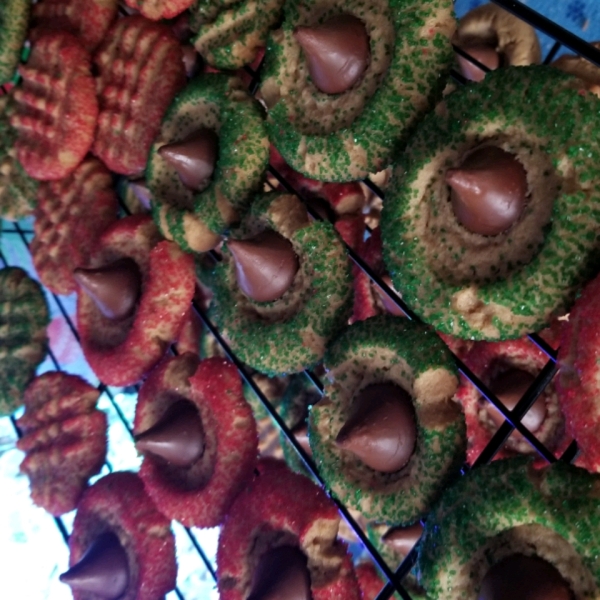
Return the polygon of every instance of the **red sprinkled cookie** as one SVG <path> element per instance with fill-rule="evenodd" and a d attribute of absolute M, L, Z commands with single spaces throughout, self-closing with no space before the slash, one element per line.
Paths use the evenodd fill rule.
<path fill-rule="evenodd" d="M 282 597 L 311 597 L 315 600 L 359 600 L 360 593 L 350 557 L 344 543 L 336 539 L 340 518 L 336 507 L 321 488 L 302 475 L 291 472 L 283 462 L 263 458 L 258 465 L 258 474 L 252 483 L 238 496 L 221 529 L 217 554 L 218 574 L 218 586 L 221 600 L 244 600 L 254 593 L 259 597 L 266 589 L 279 591 Z M 294 596 L 288 588 L 302 591 Z"/>
<path fill-rule="evenodd" d="M 41 281 L 48 289 L 57 294 L 68 294 L 77 290 L 77 285 L 73 275 L 73 270 L 86 264 L 91 250 L 101 233 L 116 220 L 118 205 L 111 174 L 99 160 L 89 157 L 69 176 L 58 181 L 42 183 L 38 189 L 37 204 L 34 227 L 35 235 L 30 246 L 33 262 Z"/>
<path fill-rule="evenodd" d="M 95 408 L 100 392 L 79 377 L 59 372 L 51 372 L 35 378 L 24 393 L 25 414 L 17 421 L 24 435 L 17 443 L 17 447 L 26 453 L 20 469 L 30 478 L 31 494 L 34 503 L 56 516 L 69 512 L 75 508 L 91 476 L 99 472 L 105 459 L 107 446 L 106 430 L 107 426 L 106 415 Z"/>
<path fill-rule="evenodd" d="M 31 177 L 41 180 L 56 180 L 67 176 L 79 165 L 92 145 L 98 114 L 98 104 L 89 55 L 73 35 L 57 31 L 49 31 L 40 35 L 33 45 L 28 64 L 19 66 L 19 72 L 23 80 L 21 85 L 16 88 L 13 95 L 15 110 L 10 120 L 11 124 L 18 132 L 16 144 L 17 156 L 24 169 Z"/>
<path fill-rule="evenodd" d="M 169 345 L 177 339 L 194 294 L 195 284 L 194 262 L 192 256 L 183 252 L 175 243 L 163 240 L 150 216 L 136 215 L 119 220 L 103 233 L 90 259 L 89 268 L 76 270 L 75 275 L 81 289 L 78 295 L 77 318 L 82 347 L 89 364 L 99 378 L 106 384 L 120 386 L 136 383 L 162 358 Z"/>
<path fill-rule="evenodd" d="M 143 451 L 144 457 L 140 473 L 148 492 L 163 514 L 188 526 L 213 527 L 221 523 L 235 498 L 252 478 L 257 455 L 257 431 L 251 408 L 244 398 L 240 376 L 232 363 L 220 358 L 212 358 L 201 361 L 193 354 L 187 353 L 166 360 L 151 373 L 139 393 L 134 426 L 138 451 Z"/>
<path fill-rule="evenodd" d="M 194 3 L 194 0 L 125 0 L 127 5 L 131 8 L 137 10 L 147 18 L 156 21 L 162 19 L 170 19 L 182 13 Z"/>
<path fill-rule="evenodd" d="M 100 111 L 93 151 L 111 170 L 124 175 L 141 175 L 145 168 L 150 147 L 159 130 L 164 113 L 177 92 L 185 85 L 186 78 L 181 47 L 176 37 L 166 25 L 155 23 L 141 16 L 137 15 L 119 19 L 109 32 L 94 57 L 94 62 L 99 72 L 97 83 Z"/>
<path fill-rule="evenodd" d="M 129 472 L 116 472 L 103 477 L 85 492 L 78 507 L 69 541 L 71 569 L 59 578 L 70 586 L 75 600 L 88 600 L 92 598 L 117 598 L 121 600 L 157 600 L 175 588 L 177 570 L 175 554 L 175 543 L 169 520 L 160 513 L 146 493 L 142 482 L 136 474 Z"/>

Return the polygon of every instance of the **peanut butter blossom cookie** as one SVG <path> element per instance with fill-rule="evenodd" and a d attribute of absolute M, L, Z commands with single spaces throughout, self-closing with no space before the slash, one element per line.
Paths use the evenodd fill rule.
<path fill-rule="evenodd" d="M 423 537 L 419 546 L 418 570 L 428 598 L 454 600 L 469 598 L 484 600 L 522 600 L 530 598 L 548 598 L 563 600 L 600 597 L 600 537 L 599 533 L 600 505 L 598 501 L 599 478 L 582 470 L 560 462 L 542 469 L 534 469 L 531 462 L 523 459 L 506 459 L 473 470 L 445 493 L 437 507 L 428 517 Z"/>
<path fill-rule="evenodd" d="M 4 0 L 0 5 L 0 84 L 5 83 L 11 79 L 14 74 L 17 67 L 22 46 L 26 37 L 31 4 L 28 0 Z"/>
<path fill-rule="evenodd" d="M 263 194 L 255 200 L 248 215 L 239 228 L 233 232 L 225 247 L 223 261 L 215 267 L 210 284 L 214 294 L 214 317 L 222 333 L 241 360 L 259 371 L 272 375 L 300 371 L 313 365 L 323 357 L 327 343 L 343 326 L 349 316 L 352 301 L 350 266 L 342 243 L 330 223 L 310 221 L 305 207 L 296 196 L 280 194 Z"/>
<path fill-rule="evenodd" d="M 592 275 L 600 257 L 596 223 L 600 217 L 600 192 L 594 184 L 600 153 L 600 124 L 596 117 L 600 104 L 594 95 L 577 91 L 577 81 L 549 67 L 504 68 L 489 74 L 481 84 L 465 86 L 447 98 L 422 122 L 397 166 L 392 185 L 388 191 L 381 224 L 385 259 L 396 288 L 420 317 L 443 332 L 464 338 L 493 340 L 515 338 L 543 328 L 556 315 L 567 310 L 579 286 Z M 547 100 L 540 108 L 540 98 Z"/>
<path fill-rule="evenodd" d="M 362 321 L 351 326 L 331 344 L 323 360 L 328 376 L 324 399 L 312 407 L 309 417 L 309 440 L 317 466 L 331 492 L 343 502 L 359 510 L 366 518 L 388 523 L 411 524 L 427 512 L 448 482 L 457 474 L 465 455 L 465 422 L 461 411 L 451 399 L 457 388 L 458 380 L 452 356 L 433 331 L 418 323 L 385 315 Z"/>
<path fill-rule="evenodd" d="M 46 354 L 47 342 L 46 328 L 49 322 L 48 308 L 41 286 L 27 275 L 22 269 L 10 267 L 0 270 L 0 415 L 8 415 L 23 403 L 23 392 Z"/>
<path fill-rule="evenodd" d="M 346 181 L 362 178 L 389 165 L 394 148 L 402 144 L 417 120 L 430 109 L 441 93 L 452 60 L 451 37 L 455 28 L 451 0 L 381 0 L 357 1 L 305 0 L 298 2 L 290 0 L 285 4 L 283 25 L 269 37 L 261 92 L 269 111 L 268 127 L 271 140 L 291 166 L 307 176 L 326 181 Z"/>
<path fill-rule="evenodd" d="M 152 197 L 153 216 L 164 236 L 175 241 L 185 250 L 206 251 L 216 246 L 222 233 L 246 212 L 252 193 L 258 189 L 268 162 L 268 140 L 259 104 L 246 93 L 239 79 L 219 74 L 206 74 L 190 83 L 169 107 L 159 134 L 152 147 L 147 168 L 147 178 Z"/>

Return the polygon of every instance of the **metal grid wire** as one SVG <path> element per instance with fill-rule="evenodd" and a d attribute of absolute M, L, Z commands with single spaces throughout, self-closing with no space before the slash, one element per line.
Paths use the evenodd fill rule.
<path fill-rule="evenodd" d="M 515 429 L 549 463 L 556 461 L 555 456 L 521 423 L 521 419 L 550 382 L 556 373 L 556 353 L 539 335 L 533 334 L 528 338 L 548 356 L 548 362 L 512 411 L 507 409 L 479 378 L 460 360 L 455 357 L 458 369 L 503 416 L 505 420 L 473 465 L 491 462 Z M 547 34 L 556 41 L 543 62 L 547 65 L 563 46 L 600 67 L 600 51 L 570 32 L 516 0 L 492 0 L 497 4 L 531 25 L 539 32 Z M 195 308 L 204 325 L 213 335 L 228 357 L 237 367 L 242 378 L 260 400 L 275 423 L 299 455 L 310 473 L 319 484 L 325 485 L 313 461 L 298 442 L 275 408 L 263 393 L 243 364 L 230 349 L 201 307 L 195 304 Z M 376 600 L 387 600 L 395 591 L 405 600 L 412 599 L 402 585 L 402 581 L 414 565 L 416 555 L 414 548 L 394 572 L 374 547 L 343 504 L 336 501 L 340 512 L 388 580 Z M 352 261 L 374 281 L 404 313 L 408 319 L 417 319 L 410 308 L 351 248 L 347 247 L 348 254 Z M 4 223 L 2 233 L 14 236 L 28 248 L 32 231 L 24 228 L 18 223 Z M 212 578 L 216 583 L 216 571 L 193 531 L 185 527 L 186 533 Z M 128 432 L 132 436 L 131 427 L 112 390 L 100 382 L 98 390 L 104 392 Z M 79 342 L 78 332 L 60 297 L 52 294 L 57 306 L 75 339 Z M 271 165 L 268 172 L 286 191 L 305 198 Z M 251 78 L 250 90 L 253 95 L 257 90 L 260 80 L 260 66 L 256 70 L 244 67 Z M 323 394 L 323 384 L 313 372 L 305 370 L 305 375 L 319 393 Z M 559 459 L 571 462 L 577 455 L 577 445 L 573 442 Z M 68 530 L 61 518 L 53 518 L 64 540 L 68 542 Z M 367 178 L 364 182 L 371 191 L 383 200 L 385 194 Z M 484 70 L 489 70 L 456 46 L 454 50 Z M 49 348 L 49 356 L 56 370 L 61 370 L 61 365 Z M 456 70 L 450 74 L 458 83 L 465 83 L 465 79 Z M 7 261 L 0 249 L 0 266 L 9 266 Z M 13 416 L 11 420 L 18 438 L 21 434 Z M 180 589 L 176 588 L 175 593 L 181 600 L 185 598 Z M 320 219 L 314 210 L 307 207 L 313 218 Z M 112 471 L 112 467 L 107 461 L 105 470 Z M 124 212 L 128 212 L 126 207 L 121 203 Z M 465 465 L 463 473 L 470 468 Z"/>

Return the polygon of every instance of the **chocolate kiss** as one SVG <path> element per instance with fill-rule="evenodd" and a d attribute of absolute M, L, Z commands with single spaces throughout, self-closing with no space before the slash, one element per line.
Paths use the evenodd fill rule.
<path fill-rule="evenodd" d="M 250 595 L 247 600 L 312 600 L 310 574 L 307 567 L 307 558 L 298 548 L 290 546 L 280 546 L 269 550 L 261 556 L 254 572 Z"/>
<path fill-rule="evenodd" d="M 101 598 L 109 600 L 115 600 L 122 596 L 126 590 L 129 582 L 129 571 L 127 554 L 121 545 L 117 536 L 111 532 L 106 532 L 95 539 L 79 562 L 59 577 L 60 581 L 67 584 L 74 590 L 91 593 Z"/>
<path fill-rule="evenodd" d="M 182 400 L 171 405 L 159 422 L 145 432 L 135 436 L 137 450 L 143 453 L 149 453 L 162 458 L 175 466 L 184 467 L 190 466 L 202 456 L 205 446 L 205 439 L 201 419 L 197 409 L 190 401 Z"/>
<path fill-rule="evenodd" d="M 467 156 L 459 168 L 446 170 L 446 182 L 451 188 L 450 198 L 456 218 L 466 229 L 474 233 L 484 235 L 496 235 L 510 228 L 518 219 L 522 212 L 526 202 L 527 188 L 527 176 L 522 164 L 511 154 L 495 146 L 485 146 L 474 151 Z"/>
<path fill-rule="evenodd" d="M 358 18 L 345 14 L 341 14 L 331 18 L 322 24 L 312 27 L 299 27 L 295 29 L 294 36 L 304 51 L 308 65 L 309 74 L 315 85 L 321 91 L 328 94 L 338 94 L 347 91 L 360 79 L 368 65 L 370 54 L 369 38 L 364 23 Z"/>
<path fill-rule="evenodd" d="M 299 268 L 298 259 L 294 252 L 292 244 L 284 237 L 274 231 L 268 230 L 251 239 L 241 240 L 229 240 L 227 245 L 234 259 L 237 282 L 242 292 L 251 299 L 257 302 L 271 302 L 281 297 L 290 287 Z"/>
<path fill-rule="evenodd" d="M 181 141 L 161 146 L 158 151 L 159 155 L 176 170 L 183 184 L 190 189 L 198 192 L 203 190 L 208 186 L 215 167 L 218 151 L 218 135 L 211 129 L 200 129 Z"/>
<path fill-rule="evenodd" d="M 536 556 L 526 556 L 522 554 L 513 554 L 493 565 L 484 576 L 478 596 L 478 600 L 573 600 L 574 596 L 568 583 L 554 566 L 548 562 Z"/>
<path fill-rule="evenodd" d="M 478 61 L 478 62 L 492 70 L 497 70 L 500 66 L 500 55 L 493 47 L 485 45 L 462 46 L 462 50 Z M 457 59 L 461 72 L 465 78 L 472 81 L 479 82 L 484 79 L 486 72 L 481 69 L 468 59 L 457 53 Z"/>
<path fill-rule="evenodd" d="M 400 387 L 391 383 L 380 383 L 370 385 L 361 390 L 353 402 L 351 415 L 339 432 L 335 442 L 339 447 L 352 453 L 368 466 L 377 471 L 389 473 L 400 469 L 407 464 L 413 452 L 416 442 L 417 433 L 414 410 L 410 395 Z"/>
<path fill-rule="evenodd" d="M 141 290 L 141 273 L 137 264 L 132 258 L 123 258 L 103 267 L 92 269 L 76 268 L 73 274 L 75 279 L 88 296 L 92 299 L 102 314 L 109 319 L 116 320 L 124 319 L 133 313 Z"/>
<path fill-rule="evenodd" d="M 419 522 L 409 527 L 394 527 L 389 529 L 382 538 L 382 541 L 400 555 L 404 557 L 409 553 L 420 538 L 423 532 L 423 527 Z"/>
<path fill-rule="evenodd" d="M 517 368 L 512 368 L 509 370 L 501 373 L 494 378 L 488 387 L 506 407 L 511 410 L 515 407 L 521 398 L 536 378 L 528 372 Z M 546 403 L 542 394 L 536 400 L 521 420 L 522 424 L 528 428 L 531 432 L 537 431 L 542 424 L 546 416 Z M 504 422 L 504 418 L 501 414 L 491 403 L 489 406 L 489 414 L 493 421 L 499 426 Z"/>

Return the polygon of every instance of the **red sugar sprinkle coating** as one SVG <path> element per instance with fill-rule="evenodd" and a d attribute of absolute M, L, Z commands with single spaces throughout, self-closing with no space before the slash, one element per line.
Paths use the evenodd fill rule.
<path fill-rule="evenodd" d="M 158 511 L 144 489 L 143 483 L 136 474 L 129 472 L 116 472 L 101 478 L 85 492 L 79 504 L 69 542 L 71 567 L 78 562 L 96 537 L 107 531 L 113 532 L 118 538 L 128 557 L 130 580 L 126 591 L 118 600 L 157 600 L 175 588 L 177 569 L 175 555 L 175 543 L 168 519 Z M 88 600 L 89 594 L 73 590 L 74 600 Z"/>
<path fill-rule="evenodd" d="M 18 68 L 23 81 L 13 92 L 15 110 L 10 119 L 11 124 L 18 132 L 18 138 L 15 144 L 18 159 L 29 176 L 40 180 L 56 180 L 67 176 L 79 165 L 92 145 L 98 114 L 98 102 L 96 96 L 96 88 L 91 72 L 90 55 L 73 35 L 58 31 L 48 31 L 40 35 L 32 46 L 31 54 L 27 63 Z"/>
<path fill-rule="evenodd" d="M 178 486 L 176 481 L 185 476 L 181 471 L 150 455 L 144 457 L 140 473 L 148 492 L 158 507 L 167 517 L 178 520 L 186 526 L 213 527 L 221 523 L 236 496 L 251 480 L 256 462 L 258 441 L 256 427 L 251 408 L 244 398 L 241 380 L 235 365 L 221 358 L 211 358 L 201 361 L 193 354 L 188 353 L 165 360 L 151 373 L 139 393 L 134 424 L 134 434 L 140 434 L 155 425 L 173 403 L 184 398 L 197 406 L 207 440 L 207 446 L 199 462 L 208 454 L 212 465 L 208 479 L 199 486 Z"/>
<path fill-rule="evenodd" d="M 380 592 L 384 587 L 385 583 L 379 575 L 373 564 L 369 562 L 362 562 L 355 567 L 355 571 L 361 592 L 361 596 L 362 600 L 375 600 Z"/>
<path fill-rule="evenodd" d="M 568 320 L 564 322 L 558 356 L 559 373 L 555 380 L 563 413 L 566 419 L 567 430 L 575 439 L 581 451 L 575 464 L 595 473 L 600 471 L 600 445 L 598 441 L 600 434 L 600 276 L 596 278 L 586 286 L 570 312 Z"/>
<path fill-rule="evenodd" d="M 178 15 L 190 7 L 194 2 L 194 0 L 126 0 L 127 6 L 138 11 L 147 18 L 156 21 L 162 19 L 169 19 Z"/>
<path fill-rule="evenodd" d="M 81 291 L 78 295 L 77 320 L 83 352 L 91 367 L 102 382 L 109 385 L 122 386 L 136 383 L 163 357 L 170 343 L 177 339 L 194 294 L 195 284 L 194 262 L 192 256 L 183 252 L 175 243 L 162 240 L 151 218 L 145 215 L 137 215 L 118 220 L 102 235 L 90 260 L 90 267 L 101 267 L 124 257 L 129 257 L 135 260 L 142 274 L 142 290 L 134 315 L 116 322 L 104 317 L 90 297 Z"/>
<path fill-rule="evenodd" d="M 336 575 L 319 584 L 312 582 L 311 591 L 313 600 L 360 600 L 360 593 L 351 560 L 344 543 L 336 539 L 340 518 L 336 506 L 327 496 L 324 491 L 302 475 L 291 472 L 283 462 L 272 459 L 259 460 L 257 469 L 259 473 L 251 484 L 240 493 L 227 516 L 220 533 L 217 555 L 218 575 L 218 586 L 221 600 L 244 600 L 248 595 L 252 575 L 250 568 L 252 553 L 261 535 L 267 532 L 276 536 L 283 535 L 289 540 L 294 540 L 309 559 L 309 564 L 320 565 L 326 556 L 329 562 L 337 556 Z"/>

